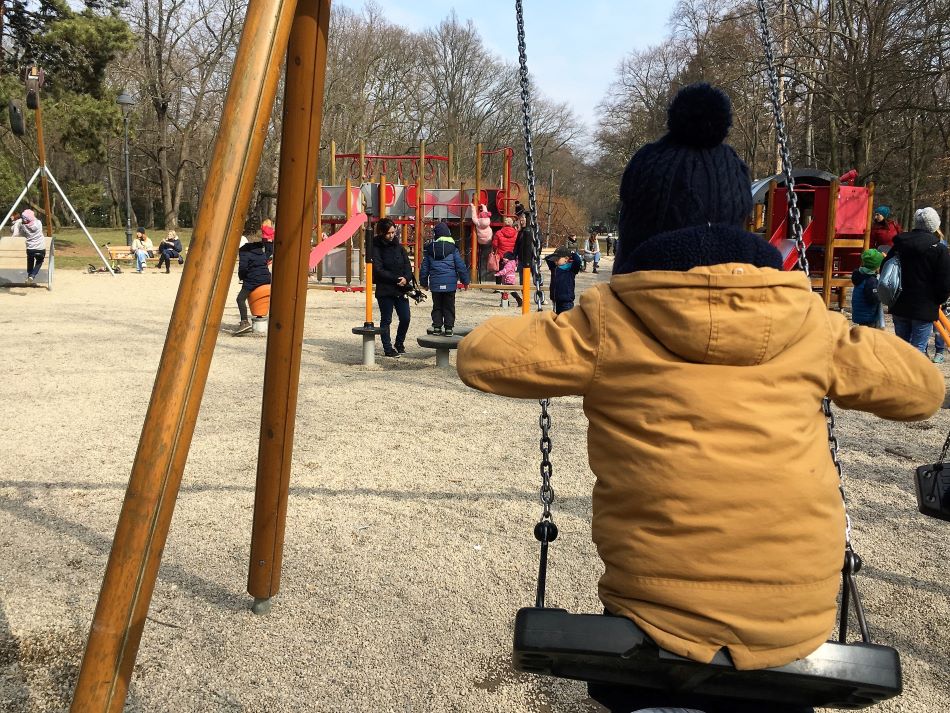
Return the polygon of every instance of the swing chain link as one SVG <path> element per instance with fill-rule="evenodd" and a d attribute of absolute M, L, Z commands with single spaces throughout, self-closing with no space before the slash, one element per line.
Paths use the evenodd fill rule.
<path fill-rule="evenodd" d="M 783 173 L 787 189 L 787 195 L 789 224 L 796 247 L 799 268 L 809 277 L 810 271 L 803 236 L 803 230 L 801 224 L 801 216 L 795 191 L 795 182 L 792 172 L 792 166 L 788 146 L 789 142 L 781 106 L 777 72 L 773 49 L 773 42 L 766 9 L 765 0 L 757 0 L 757 4 L 762 42 L 765 54 L 771 101 Z"/>
<path fill-rule="evenodd" d="M 782 112 L 772 37 L 765 0 L 756 0 L 761 33 L 761 38 L 765 55 L 770 94 L 782 167 L 783 176 L 785 180 L 789 214 L 788 218 L 798 257 L 798 265 L 807 278 L 811 276 L 804 243 L 800 211 L 798 207 L 797 198 L 788 145 L 789 141 Z M 839 458 L 839 443 L 835 430 L 835 417 L 831 407 L 831 400 L 826 396 L 822 402 L 822 409 L 826 419 L 830 454 L 839 480 L 839 488 L 845 512 L 845 525 L 846 549 L 851 552 L 851 520 L 848 512 L 842 468 Z M 944 450 L 944 455 L 950 446 L 950 435 Z"/>
<path fill-rule="evenodd" d="M 852 523 L 846 505 L 846 499 L 842 466 L 839 459 L 839 441 L 835 432 L 835 425 L 836 421 L 831 405 L 831 401 L 829 397 L 825 397 L 822 402 L 822 407 L 826 420 L 828 436 L 829 448 L 834 466 L 837 472 L 839 481 L 839 491 L 841 495 L 842 501 L 845 506 L 845 525 L 846 547 L 848 551 L 852 549 L 851 541 Z"/>
<path fill-rule="evenodd" d="M 950 432 L 948 432 L 947 438 L 944 443 L 938 462 L 939 463 L 944 463 L 950 450 Z"/>
<path fill-rule="evenodd" d="M 534 298 L 537 311 L 542 311 L 543 299 L 543 280 L 541 270 L 541 251 L 542 243 L 536 211 L 536 178 L 534 166 L 530 100 L 530 86 L 527 61 L 523 7 L 521 0 L 515 0 L 519 59 L 519 68 L 527 184 L 531 221 L 528 227 L 532 230 L 533 244 L 533 262 L 532 269 L 535 291 Z M 551 508 L 555 499 L 555 492 L 551 483 L 553 469 L 550 459 L 552 444 L 550 436 L 551 418 L 548 408 L 550 403 L 549 399 L 539 400 L 541 410 L 539 421 L 541 433 L 540 445 L 541 457 L 540 472 L 542 480 L 539 496 L 543 509 L 541 521 L 549 521 L 553 520 Z"/>
<path fill-rule="evenodd" d="M 555 492 L 551 483 L 551 478 L 553 474 L 553 469 L 550 459 L 552 444 L 550 436 L 551 418 L 548 411 L 549 399 L 540 399 L 541 413 L 538 420 L 542 435 L 540 441 L 541 460 L 540 469 L 542 483 L 539 493 L 539 497 L 543 507 L 542 520 L 552 520 L 551 506 L 555 498 Z"/>
<path fill-rule="evenodd" d="M 535 291 L 534 298 L 537 311 L 541 311 L 543 303 L 543 279 L 541 271 L 541 255 L 542 241 L 537 218 L 536 178 L 534 164 L 530 101 L 530 83 L 527 62 L 522 0 L 515 0 L 516 9 L 519 61 L 520 89 L 522 104 L 522 118 L 524 134 L 524 143 L 529 204 L 528 209 L 532 220 L 528 226 L 532 231 L 533 245 L 533 262 L 532 269 Z"/>

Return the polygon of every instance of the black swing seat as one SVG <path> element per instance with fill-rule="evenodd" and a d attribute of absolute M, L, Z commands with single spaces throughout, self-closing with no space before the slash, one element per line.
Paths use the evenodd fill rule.
<path fill-rule="evenodd" d="M 857 709 L 866 707 L 900 694 L 902 690 L 901 666 L 898 652 L 890 647 L 860 643 L 844 644 L 828 641 L 808 657 L 780 667 L 761 670 L 736 670 L 727 652 L 719 651 L 709 665 L 692 661 L 661 649 L 628 618 L 572 613 L 560 609 L 524 608 L 517 612 L 514 634 L 513 665 L 517 670 L 591 682 L 633 686 L 736 700 L 807 706 L 828 706 Z"/>

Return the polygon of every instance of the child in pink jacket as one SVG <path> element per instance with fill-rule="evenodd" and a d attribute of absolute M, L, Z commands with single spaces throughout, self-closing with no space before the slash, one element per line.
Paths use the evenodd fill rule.
<path fill-rule="evenodd" d="M 507 252 L 500 260 L 500 269 L 495 274 L 495 276 L 501 278 L 501 285 L 515 285 L 516 289 L 510 291 L 519 307 L 522 303 L 522 298 L 518 288 L 518 278 L 517 261 L 513 252 Z"/>

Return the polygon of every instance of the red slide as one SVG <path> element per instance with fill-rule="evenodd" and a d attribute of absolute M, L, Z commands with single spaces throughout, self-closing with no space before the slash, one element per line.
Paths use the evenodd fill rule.
<path fill-rule="evenodd" d="M 351 217 L 338 231 L 316 246 L 311 251 L 309 259 L 309 269 L 313 271 L 331 250 L 342 244 L 356 233 L 359 228 L 366 222 L 368 216 L 364 213 L 360 213 Z"/>

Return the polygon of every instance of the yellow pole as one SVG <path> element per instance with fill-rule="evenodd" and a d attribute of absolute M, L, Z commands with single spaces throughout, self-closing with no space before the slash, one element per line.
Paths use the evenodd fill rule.
<path fill-rule="evenodd" d="M 524 267 L 522 270 L 522 298 L 522 313 L 527 315 L 530 311 L 530 300 L 532 281 L 531 267 Z"/>
<path fill-rule="evenodd" d="M 346 280 L 347 286 L 351 284 L 353 276 L 352 271 L 352 262 L 353 238 L 352 237 L 346 241 L 346 247 L 345 251 L 346 259 Z M 352 217 L 351 194 L 352 184 L 348 174 L 345 183 L 345 218 L 347 222 Z"/>
<path fill-rule="evenodd" d="M 366 152 L 365 147 L 365 140 L 360 139 L 359 144 L 359 151 L 360 173 L 360 182 L 362 183 L 367 177 L 365 173 L 365 156 Z"/>
<path fill-rule="evenodd" d="M 337 153 L 335 140 L 331 140 L 330 145 L 330 185 L 335 187 L 337 178 L 336 171 Z"/>
<path fill-rule="evenodd" d="M 318 180 L 316 194 L 316 242 L 318 246 L 322 241 L 323 230 L 322 211 L 323 207 L 322 202 L 322 181 Z M 317 266 L 317 281 L 322 280 L 322 261 Z"/>

